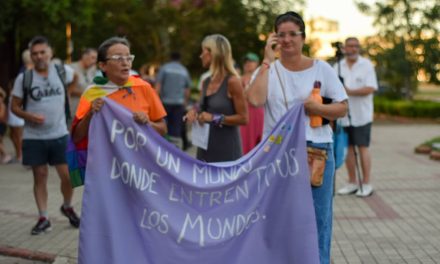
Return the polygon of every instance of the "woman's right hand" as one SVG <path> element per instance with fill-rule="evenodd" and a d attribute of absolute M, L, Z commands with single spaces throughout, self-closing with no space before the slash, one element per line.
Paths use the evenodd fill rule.
<path fill-rule="evenodd" d="M 191 109 L 191 111 L 190 109 L 184 117 L 183 116 L 183 121 L 185 121 L 190 124 L 191 124 L 197 120 L 198 116 L 197 112 L 193 109 Z"/>
<path fill-rule="evenodd" d="M 95 99 L 92 103 L 91 109 L 92 113 L 94 113 L 99 112 L 104 104 L 104 100 L 102 98 L 99 98 Z"/>
<path fill-rule="evenodd" d="M 264 61 L 266 61 L 269 63 L 273 62 L 276 58 L 275 57 L 275 51 L 278 47 L 278 38 L 276 34 L 276 33 L 273 32 L 269 34 L 269 35 L 266 43 L 264 55 Z"/>

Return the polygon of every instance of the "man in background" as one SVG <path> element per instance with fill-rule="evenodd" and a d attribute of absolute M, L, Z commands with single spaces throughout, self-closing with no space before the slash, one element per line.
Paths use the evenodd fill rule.
<path fill-rule="evenodd" d="M 179 137 L 182 137 L 182 147 L 185 151 L 189 144 L 186 135 L 186 130 L 182 119 L 185 113 L 185 108 L 189 97 L 191 81 L 189 73 L 186 67 L 181 64 L 180 59 L 180 53 L 176 52 L 172 52 L 170 56 L 171 61 L 163 65 L 160 69 L 156 80 L 155 87 L 160 96 L 161 99 L 167 113 L 166 119 L 167 123 L 169 140 L 179 145 Z"/>
<path fill-rule="evenodd" d="M 96 49 L 92 48 L 86 48 L 83 52 L 79 61 L 75 62 L 70 65 L 76 73 L 78 77 L 77 85 L 70 91 L 71 101 L 70 99 L 71 113 L 75 113 L 77 106 L 79 102 L 79 99 L 85 89 L 86 88 L 93 83 L 93 79 L 96 74 L 97 53 Z"/>
<path fill-rule="evenodd" d="M 348 96 L 349 109 L 348 116 L 344 118 L 343 123 L 349 137 L 349 146 L 346 161 L 346 165 L 349 177 L 348 182 L 343 188 L 339 189 L 337 193 L 341 195 L 356 193 L 357 196 L 364 197 L 371 195 L 373 191 L 373 187 L 370 183 L 371 167 L 371 156 L 369 150 L 372 123 L 373 119 L 373 94 L 378 88 L 377 80 L 373 64 L 366 58 L 360 56 L 360 44 L 357 38 L 351 37 L 346 39 L 345 44 L 345 58 L 340 61 L 340 74 Z M 359 152 L 362 175 L 362 183 L 356 184 L 356 178 L 357 154 Z M 338 70 L 337 63 L 333 69 Z M 358 152 L 355 150 L 357 146 Z M 358 188 L 361 184 L 362 188 Z"/>
<path fill-rule="evenodd" d="M 61 213 L 68 218 L 71 225 L 77 229 L 80 224 L 80 220 L 73 209 L 71 203 L 73 195 L 73 190 L 70 182 L 66 156 L 66 152 L 68 133 L 65 110 L 68 109 L 67 96 L 68 85 L 74 85 L 74 71 L 66 65 L 57 66 L 51 62 L 52 53 L 49 41 L 44 36 L 36 36 L 29 42 L 30 55 L 35 67 L 31 70 L 23 72 L 16 78 L 12 92 L 11 111 L 25 121 L 23 140 L 23 165 L 31 167 L 34 181 L 33 190 L 39 214 L 38 221 L 31 231 L 31 235 L 37 235 L 51 230 L 51 223 L 49 219 L 47 206 L 48 200 L 47 184 L 49 172 L 48 165 L 54 166 L 61 181 L 61 192 L 63 196 L 63 203 L 60 208 Z"/>

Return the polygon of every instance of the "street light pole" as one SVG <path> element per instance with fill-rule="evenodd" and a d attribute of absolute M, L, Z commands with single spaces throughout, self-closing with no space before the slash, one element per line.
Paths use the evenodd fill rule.
<path fill-rule="evenodd" d="M 71 57 L 73 50 L 73 44 L 71 38 L 71 24 L 72 23 L 68 22 L 66 24 L 66 63 L 70 64 L 72 60 L 72 57 Z"/>

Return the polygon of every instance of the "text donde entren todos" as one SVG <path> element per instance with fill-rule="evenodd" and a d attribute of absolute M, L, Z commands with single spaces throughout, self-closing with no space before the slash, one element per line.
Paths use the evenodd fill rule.
<path fill-rule="evenodd" d="M 149 145 L 149 149 L 155 149 L 155 163 L 163 170 L 159 172 L 130 162 L 120 155 L 123 151 L 116 153 L 112 158 L 110 178 L 138 191 L 151 195 L 163 197 L 168 203 L 179 203 L 189 207 L 181 206 L 185 208 L 213 208 L 221 206 L 231 206 L 240 201 L 249 200 L 263 194 L 266 189 L 271 187 L 271 182 L 279 178 L 287 180 L 299 175 L 300 168 L 296 157 L 294 148 L 289 148 L 278 157 L 281 157 L 263 165 L 255 166 L 250 159 L 242 165 L 227 167 L 216 166 L 194 162 L 191 170 L 182 171 L 181 160 L 178 156 L 174 155 L 159 145 L 155 146 Z M 256 208 L 239 212 L 235 211 L 231 215 L 208 216 L 193 210 L 186 212 L 161 212 L 146 204 L 143 209 L 139 223 L 140 228 L 154 232 L 159 232 L 164 235 L 176 229 L 175 223 L 170 227 L 170 217 L 182 220 L 177 228 L 179 232 L 175 242 L 180 243 L 184 241 L 198 244 L 203 247 L 211 242 L 222 241 L 241 234 L 247 229 L 260 221 L 265 220 L 266 216 Z M 126 126 L 117 119 L 113 119 L 110 134 L 111 145 L 117 141 L 121 142 L 128 151 L 137 153 L 149 143 L 147 136 L 137 127 Z M 165 181 L 165 177 L 170 177 L 171 174 L 180 177 L 180 181 Z"/>

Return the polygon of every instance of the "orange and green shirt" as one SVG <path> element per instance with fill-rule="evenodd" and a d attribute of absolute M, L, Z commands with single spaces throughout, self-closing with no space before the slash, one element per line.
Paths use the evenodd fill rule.
<path fill-rule="evenodd" d="M 78 124 L 87 114 L 90 111 L 92 103 L 96 98 L 107 97 L 113 100 L 129 109 L 133 112 L 145 112 L 151 121 L 155 122 L 160 120 L 166 116 L 166 112 L 156 91 L 152 88 L 150 84 L 137 77 L 130 76 L 126 84 L 122 86 L 118 86 L 110 82 L 103 84 L 94 84 L 86 89 L 80 99 L 77 110 L 72 125 L 72 134 Z M 76 148 L 87 149 L 87 138 L 76 144 Z"/>

